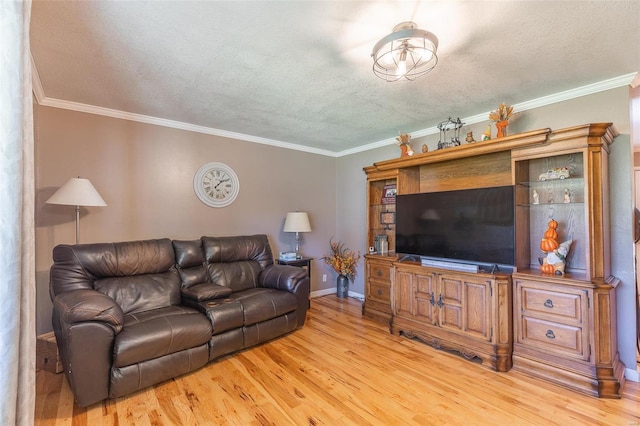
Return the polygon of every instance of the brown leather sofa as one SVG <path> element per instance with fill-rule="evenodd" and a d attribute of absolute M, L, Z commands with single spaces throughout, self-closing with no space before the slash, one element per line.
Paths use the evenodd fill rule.
<path fill-rule="evenodd" d="M 54 262 L 50 272 L 50 293 L 53 304 L 53 326 L 65 373 L 78 406 L 84 407 L 107 398 L 119 397 L 197 369 L 220 357 L 283 335 L 303 326 L 309 302 L 309 278 L 302 268 L 274 264 L 271 249 L 266 235 L 233 237 L 204 237 L 189 242 L 164 239 L 140 241 L 56 246 L 53 251 Z"/>

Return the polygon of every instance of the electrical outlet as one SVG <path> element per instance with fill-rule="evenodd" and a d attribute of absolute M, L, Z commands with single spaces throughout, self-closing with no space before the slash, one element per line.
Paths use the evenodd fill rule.
<path fill-rule="evenodd" d="M 323 282 L 326 282 L 327 280 L 327 274 L 323 274 L 322 279 Z"/>

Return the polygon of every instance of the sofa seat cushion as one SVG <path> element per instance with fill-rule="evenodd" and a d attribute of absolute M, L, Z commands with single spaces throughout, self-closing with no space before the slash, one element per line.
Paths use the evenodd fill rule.
<path fill-rule="evenodd" d="M 244 326 L 248 326 L 280 316 L 296 310 L 297 308 L 297 299 L 295 295 L 286 291 L 264 288 L 255 288 L 232 293 L 230 297 L 241 303 L 244 316 Z"/>
<path fill-rule="evenodd" d="M 201 345 L 209 341 L 211 334 L 211 325 L 207 318 L 196 310 L 181 306 L 171 306 L 124 316 L 125 324 L 122 330 L 115 338 L 113 353 L 113 367 L 123 367 L 170 354 Z"/>

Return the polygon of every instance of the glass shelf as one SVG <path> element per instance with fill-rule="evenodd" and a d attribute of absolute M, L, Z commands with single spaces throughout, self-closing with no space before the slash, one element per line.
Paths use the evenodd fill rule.
<path fill-rule="evenodd" d="M 572 202 L 568 203 L 548 203 L 528 204 L 517 204 L 518 207 L 533 207 L 552 206 L 567 206 L 578 205 L 582 205 L 585 203 L 583 202 Z"/>
<path fill-rule="evenodd" d="M 582 185 L 584 182 L 584 178 L 580 177 L 574 177 L 576 178 L 556 179 L 541 181 L 531 181 L 519 182 L 518 185 L 529 187 L 537 187 L 549 184 L 558 184 L 563 183 L 569 185 L 573 185 L 577 184 Z"/>

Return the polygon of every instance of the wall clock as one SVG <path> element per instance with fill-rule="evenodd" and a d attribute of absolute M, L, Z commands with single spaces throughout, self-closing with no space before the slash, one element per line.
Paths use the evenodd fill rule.
<path fill-rule="evenodd" d="M 204 203 L 212 207 L 224 207 L 232 203 L 239 193 L 239 180 L 237 175 L 230 167 L 225 164 L 217 162 L 210 162 L 200 167 L 193 178 L 194 190 L 198 198 Z"/>

